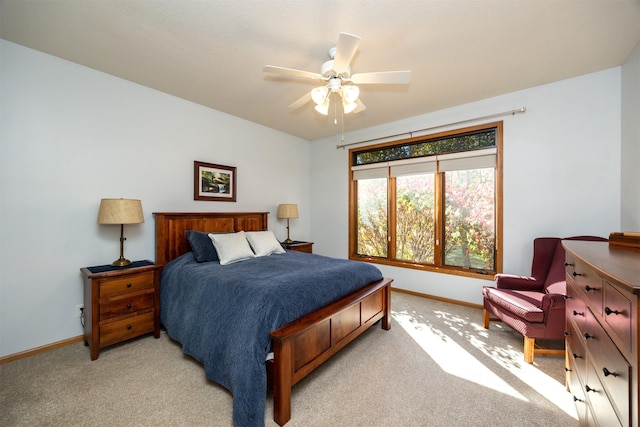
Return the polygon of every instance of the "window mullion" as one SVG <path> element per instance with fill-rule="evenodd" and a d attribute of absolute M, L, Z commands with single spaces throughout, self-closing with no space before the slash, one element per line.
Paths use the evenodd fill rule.
<path fill-rule="evenodd" d="M 388 186 L 388 225 L 387 229 L 388 237 L 388 249 L 387 256 L 389 260 L 396 260 L 396 215 L 397 211 L 396 198 L 396 177 L 389 177 Z"/>
<path fill-rule="evenodd" d="M 434 211 L 435 217 L 435 223 L 436 225 L 434 229 L 435 233 L 434 264 L 437 266 L 444 266 L 444 256 L 443 251 L 444 243 L 443 239 L 444 233 L 444 214 L 443 210 L 445 205 L 443 198 L 445 193 L 444 188 L 444 172 L 435 173 L 435 207 Z"/>

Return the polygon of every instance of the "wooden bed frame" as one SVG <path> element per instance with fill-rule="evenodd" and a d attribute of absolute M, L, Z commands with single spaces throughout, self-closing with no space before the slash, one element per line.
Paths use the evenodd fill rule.
<path fill-rule="evenodd" d="M 392 279 L 384 278 L 322 308 L 298 319 L 270 333 L 275 357 L 267 362 L 267 374 L 269 385 L 273 389 L 274 411 L 274 421 L 281 426 L 288 422 L 291 417 L 291 390 L 294 385 L 373 325 L 380 320 L 382 329 L 389 330 L 391 325 L 391 286 Z M 185 234 L 186 229 L 212 232 L 255 231 L 268 230 L 268 212 L 222 213 L 172 213 L 154 213 L 156 225 L 156 264 L 163 265 L 190 250 Z"/>

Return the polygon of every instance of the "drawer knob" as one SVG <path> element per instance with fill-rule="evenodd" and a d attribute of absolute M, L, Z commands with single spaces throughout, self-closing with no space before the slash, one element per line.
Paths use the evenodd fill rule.
<path fill-rule="evenodd" d="M 575 272 L 574 272 L 571 274 L 575 277 L 580 276 L 582 276 L 582 274 Z"/>
<path fill-rule="evenodd" d="M 131 288 L 132 286 L 131 282 L 130 284 L 129 282 L 127 285 L 127 288 Z"/>
<path fill-rule="evenodd" d="M 595 392 L 593 393 L 597 392 L 597 390 L 587 385 L 585 385 L 585 390 L 588 392 Z"/>
<path fill-rule="evenodd" d="M 574 403 L 575 402 L 584 402 L 583 400 L 575 396 L 573 396 Z"/>
<path fill-rule="evenodd" d="M 133 327 L 129 324 L 128 326 L 127 324 L 127 330 L 131 330 L 132 328 Z"/>
<path fill-rule="evenodd" d="M 127 309 L 131 309 L 132 307 L 133 306 L 129 303 L 128 305 L 127 303 Z"/>
<path fill-rule="evenodd" d="M 568 331 L 564 331 L 564 336 L 567 337 L 571 335 L 572 334 Z"/>
<path fill-rule="evenodd" d="M 606 377 L 611 376 L 616 377 L 620 374 L 615 373 L 617 372 L 613 372 L 609 371 L 605 366 L 603 369 L 603 372 L 605 376 Z"/>
<path fill-rule="evenodd" d="M 604 312 L 605 310 L 606 315 L 614 314 L 617 315 L 621 314 L 621 312 L 617 310 L 612 310 L 608 307 L 605 307 Z"/>
<path fill-rule="evenodd" d="M 584 316 L 584 313 L 582 312 L 578 312 L 575 310 L 573 310 L 573 315 L 576 316 Z"/>
<path fill-rule="evenodd" d="M 580 359 L 583 358 L 579 355 L 575 353 L 571 354 L 573 355 L 574 359 Z"/>
<path fill-rule="evenodd" d="M 573 263 L 565 262 L 564 265 L 566 267 L 570 266 L 574 266 L 574 265 Z"/>
<path fill-rule="evenodd" d="M 594 291 L 598 290 L 596 289 L 598 288 L 590 287 L 588 284 L 587 286 L 586 284 L 585 289 L 587 292 Z"/>
<path fill-rule="evenodd" d="M 563 298 L 566 300 L 573 298 L 572 297 L 568 295 L 563 295 Z"/>
<path fill-rule="evenodd" d="M 595 339 L 595 336 L 588 334 L 590 333 L 585 332 L 583 335 L 585 339 Z"/>
<path fill-rule="evenodd" d="M 571 372 L 571 369 L 570 369 L 566 367 L 564 368 L 565 372 Z"/>

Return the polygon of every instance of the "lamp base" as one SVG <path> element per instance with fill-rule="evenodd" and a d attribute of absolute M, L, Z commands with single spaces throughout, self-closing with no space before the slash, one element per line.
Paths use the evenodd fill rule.
<path fill-rule="evenodd" d="M 130 260 L 123 258 L 119 258 L 119 259 L 115 261 L 110 265 L 120 267 L 129 265 L 131 262 Z"/>
<path fill-rule="evenodd" d="M 288 244 L 289 244 L 294 242 L 295 241 L 289 238 L 286 239 L 282 242 Z"/>

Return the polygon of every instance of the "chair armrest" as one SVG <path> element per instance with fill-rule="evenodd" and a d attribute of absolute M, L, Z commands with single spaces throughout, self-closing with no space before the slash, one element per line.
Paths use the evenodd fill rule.
<path fill-rule="evenodd" d="M 552 309 L 558 307 L 564 308 L 566 304 L 566 296 L 558 293 L 548 293 L 543 296 L 542 301 L 542 307 L 543 311 L 547 311 L 548 309 Z"/>
<path fill-rule="evenodd" d="M 542 303 L 542 307 L 544 314 L 544 319 L 543 321 L 546 326 L 545 334 L 545 338 L 552 339 L 562 339 L 564 335 L 566 319 L 566 312 L 565 314 L 566 303 L 565 296 L 561 294 L 553 293 L 543 295 Z"/>
<path fill-rule="evenodd" d="M 494 279 L 497 288 L 502 289 L 541 291 L 544 284 L 532 277 L 520 276 L 508 274 L 495 274 Z"/>

